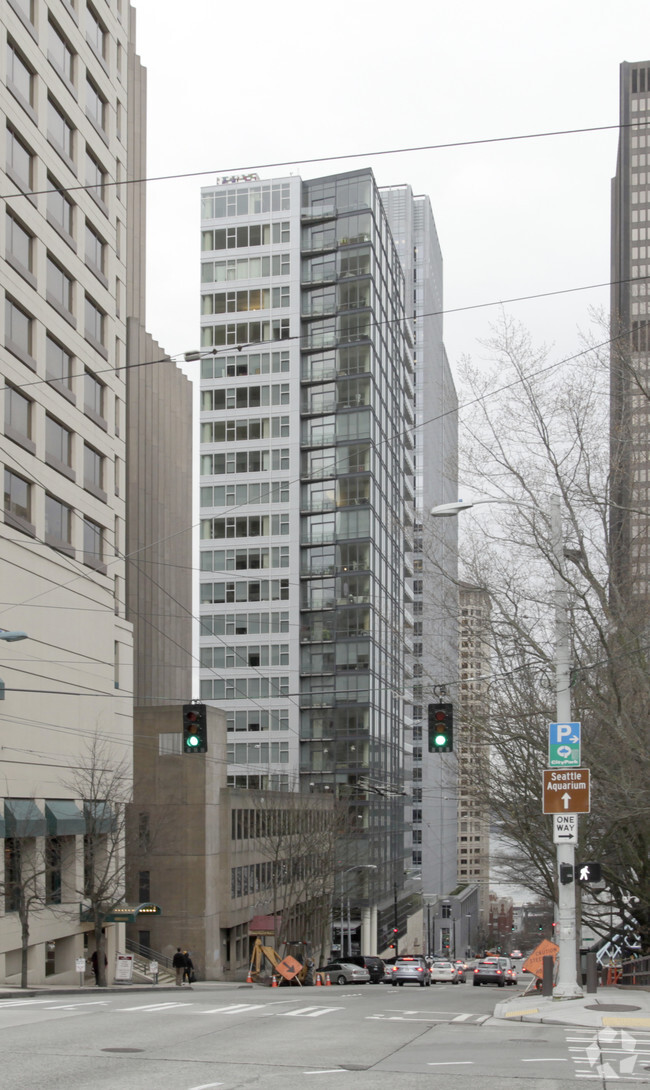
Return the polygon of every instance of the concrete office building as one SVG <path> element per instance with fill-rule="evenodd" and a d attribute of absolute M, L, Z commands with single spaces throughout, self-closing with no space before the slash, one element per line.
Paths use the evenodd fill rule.
<path fill-rule="evenodd" d="M 640 608 L 639 624 L 646 625 L 650 575 L 650 474 L 648 470 L 648 453 L 650 442 L 650 411 L 645 378 L 650 360 L 650 183 L 650 60 L 638 62 L 623 62 L 620 67 L 620 131 L 616 173 L 612 185 L 611 314 L 611 456 L 612 490 L 611 519 L 613 582 L 623 600 L 628 620 L 635 600 Z"/>
<path fill-rule="evenodd" d="M 132 748 L 133 633 L 126 608 L 127 482 L 129 390 L 125 365 L 141 352 L 143 337 L 142 280 L 134 287 L 134 266 L 141 257 L 142 207 L 125 180 L 140 176 L 144 143 L 144 74 L 134 49 L 134 13 L 126 0 L 6 0 L 1 29 L 0 109 L 4 152 L 0 154 L 0 176 L 5 202 L 0 228 L 0 280 L 3 296 L 0 356 L 2 360 L 4 501 L 0 543 L 4 580 L 2 627 L 26 632 L 28 638 L 16 643 L 4 642 L 0 674 L 6 686 L 1 830 L 4 841 L 0 930 L 0 979 L 15 983 L 20 974 L 21 940 L 16 907 L 20 884 L 31 874 L 38 898 L 30 921 L 28 981 L 77 982 L 76 961 L 92 952 L 91 925 L 79 917 L 91 881 L 89 816 L 100 802 L 78 776 L 96 733 L 106 741 L 105 760 L 112 767 L 122 760 L 128 788 Z M 106 920 L 109 966 L 124 934 Z M 148 358 L 154 358 L 158 347 L 148 340 Z"/>
<path fill-rule="evenodd" d="M 406 656 L 413 654 L 413 594 L 416 466 L 414 462 L 415 368 L 412 319 L 405 311 L 405 280 L 386 210 L 370 170 L 306 181 L 293 177 L 269 181 L 225 179 L 203 190 L 202 229 L 201 535 L 201 697 L 227 709 L 229 780 L 234 785 L 331 793 L 348 807 L 351 828 L 340 865 L 357 868 L 348 877 L 366 939 L 385 944 L 412 854 L 404 824 L 404 792 L 411 788 L 410 756 L 412 691 L 406 681 Z"/>

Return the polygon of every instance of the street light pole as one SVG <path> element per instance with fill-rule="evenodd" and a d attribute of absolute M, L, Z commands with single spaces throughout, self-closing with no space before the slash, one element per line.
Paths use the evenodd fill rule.
<path fill-rule="evenodd" d="M 554 494 L 551 498 L 550 516 L 554 572 L 556 708 L 557 723 L 571 723 L 570 676 L 570 648 L 567 587 L 563 578 L 564 556 L 560 497 Z M 557 911 L 558 976 L 553 995 L 562 998 L 580 997 L 583 993 L 577 982 L 576 947 L 576 904 L 574 883 L 561 884 L 560 871 L 561 864 L 569 863 L 574 872 L 575 850 L 573 845 L 558 843 L 556 853 L 557 872 L 556 883 L 558 891 Z M 503 503 L 518 506 L 530 506 L 514 500 L 495 498 L 444 504 L 432 508 L 430 514 L 435 517 L 456 516 L 461 511 L 480 504 Z"/>

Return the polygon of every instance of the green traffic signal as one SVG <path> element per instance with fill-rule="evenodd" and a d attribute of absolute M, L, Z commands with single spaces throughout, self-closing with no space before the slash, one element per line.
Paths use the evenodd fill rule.
<path fill-rule="evenodd" d="M 453 751 L 453 705 L 449 703 L 428 704 L 428 752 L 449 753 Z"/>

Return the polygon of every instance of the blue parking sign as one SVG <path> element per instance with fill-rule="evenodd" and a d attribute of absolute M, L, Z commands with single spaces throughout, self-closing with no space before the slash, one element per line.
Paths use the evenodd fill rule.
<path fill-rule="evenodd" d="M 581 724 L 577 722 L 571 723 L 549 723 L 549 731 L 548 768 L 569 767 L 580 767 Z"/>

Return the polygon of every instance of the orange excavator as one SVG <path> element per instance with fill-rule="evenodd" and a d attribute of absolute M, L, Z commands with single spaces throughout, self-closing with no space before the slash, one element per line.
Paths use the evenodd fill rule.
<path fill-rule="evenodd" d="M 312 961 L 309 944 L 304 942 L 285 942 L 282 956 L 271 946 L 264 945 L 262 939 L 258 936 L 255 940 L 251 954 L 250 975 L 253 981 L 261 982 L 269 971 L 265 965 L 269 962 L 271 975 L 279 977 L 278 984 L 293 984 L 294 982 L 300 985 L 312 983 L 311 976 Z"/>

